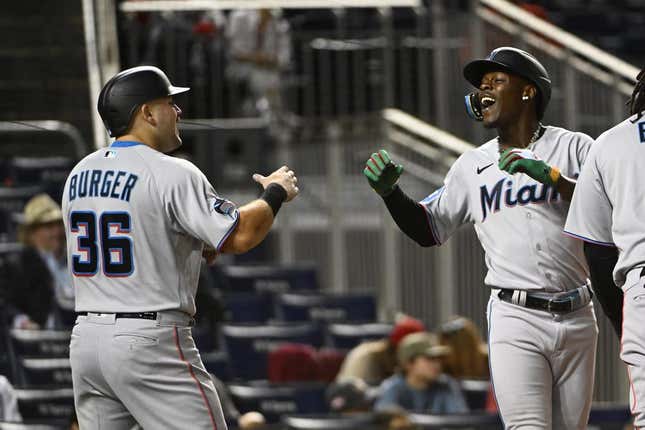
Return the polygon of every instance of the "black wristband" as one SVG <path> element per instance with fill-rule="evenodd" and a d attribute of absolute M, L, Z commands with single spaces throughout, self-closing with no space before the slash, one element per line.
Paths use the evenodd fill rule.
<path fill-rule="evenodd" d="M 270 183 L 266 188 L 260 197 L 262 199 L 270 206 L 273 212 L 274 217 L 276 216 L 282 204 L 288 197 L 286 190 L 280 185 L 276 183 Z"/>

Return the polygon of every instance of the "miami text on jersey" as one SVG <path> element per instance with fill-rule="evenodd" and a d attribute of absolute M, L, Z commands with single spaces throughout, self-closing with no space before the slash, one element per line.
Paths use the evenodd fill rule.
<path fill-rule="evenodd" d="M 69 187 L 69 202 L 73 201 L 75 198 L 96 197 L 106 197 L 118 199 L 129 202 L 132 190 L 137 183 L 138 175 L 123 171 L 105 170 L 93 169 L 95 170 L 85 170 L 75 174 L 70 178 Z"/>
<path fill-rule="evenodd" d="M 535 203 L 544 202 L 548 200 L 555 201 L 559 198 L 559 195 L 553 187 L 543 184 L 537 184 L 526 185 L 520 188 L 514 194 L 513 186 L 513 181 L 503 178 L 493 185 L 490 192 L 485 184 L 480 187 L 480 193 L 482 213 L 482 223 L 486 218 L 488 213 L 497 212 L 500 208 L 503 193 L 505 206 L 512 207 L 519 205 L 526 205 L 530 203 Z M 552 195 L 548 197 L 550 190 Z M 504 184 L 506 189 L 503 192 Z"/>

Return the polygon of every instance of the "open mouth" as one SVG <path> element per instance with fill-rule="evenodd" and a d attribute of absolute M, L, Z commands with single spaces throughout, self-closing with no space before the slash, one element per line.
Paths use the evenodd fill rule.
<path fill-rule="evenodd" d="M 486 95 L 483 95 L 480 100 L 482 108 L 485 109 L 486 109 L 493 105 L 496 101 L 494 98 Z"/>

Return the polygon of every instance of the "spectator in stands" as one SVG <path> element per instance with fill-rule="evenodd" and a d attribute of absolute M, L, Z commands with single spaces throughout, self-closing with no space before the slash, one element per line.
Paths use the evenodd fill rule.
<path fill-rule="evenodd" d="M 397 350 L 397 355 L 402 371 L 382 383 L 380 393 L 373 408 L 377 411 L 387 412 L 405 411 L 418 413 L 441 414 L 451 414 L 468 412 L 468 407 L 463 393 L 457 381 L 442 372 L 441 358 L 449 352 L 448 347 L 439 345 L 437 337 L 433 334 L 423 332 L 409 335 L 402 340 Z"/>
<path fill-rule="evenodd" d="M 0 375 L 0 421 L 11 422 L 22 422 L 22 418 L 18 409 L 18 402 L 16 394 L 13 387 L 6 377 Z"/>
<path fill-rule="evenodd" d="M 367 412 L 371 410 L 371 401 L 369 393 L 369 388 L 362 379 L 353 378 L 337 383 L 331 384 L 327 389 L 325 394 L 327 403 L 330 411 L 334 413 L 344 414 L 361 413 Z"/>
<path fill-rule="evenodd" d="M 211 374 L 212 379 L 219 397 L 224 416 L 227 422 L 236 422 L 239 429 L 242 430 L 262 428 L 266 422 L 264 416 L 259 412 L 255 411 L 251 411 L 244 414 L 241 414 L 234 404 L 228 389 L 224 382 L 217 378 L 215 375 Z"/>
<path fill-rule="evenodd" d="M 230 63 L 226 73 L 229 80 L 236 84 L 245 87 L 249 93 L 243 102 L 242 113 L 248 116 L 267 115 L 273 110 L 280 109 L 280 99 L 279 88 L 281 71 L 287 68 L 290 63 L 291 55 L 291 45 L 289 25 L 287 21 L 281 18 L 277 11 L 273 12 L 268 9 L 258 10 L 238 10 L 231 13 L 227 29 Z"/>
<path fill-rule="evenodd" d="M 396 350 L 399 343 L 406 336 L 412 333 L 420 332 L 426 330 L 422 322 L 413 318 L 401 315 L 388 338 L 375 341 L 365 342 L 359 345 L 350 351 L 347 356 L 336 379 L 336 382 L 341 382 L 348 379 L 355 378 L 361 379 L 369 385 L 378 385 L 384 380 L 394 374 L 397 364 Z"/>
<path fill-rule="evenodd" d="M 25 329 L 54 328 L 72 325 L 75 318 L 74 309 L 74 292 L 65 258 L 65 250 L 66 244 L 60 206 L 46 194 L 39 194 L 30 199 L 25 206 L 19 233 L 19 240 L 26 246 L 11 263 L 8 272 L 9 278 L 8 304 L 13 314 L 13 327 Z"/>
<path fill-rule="evenodd" d="M 453 377 L 459 379 L 489 379 L 488 351 L 487 346 L 481 337 L 475 324 L 467 318 L 458 316 L 449 320 L 440 326 L 439 331 L 439 340 L 440 344 L 449 347 L 450 351 L 445 357 L 443 361 L 443 366 L 444 372 Z"/>

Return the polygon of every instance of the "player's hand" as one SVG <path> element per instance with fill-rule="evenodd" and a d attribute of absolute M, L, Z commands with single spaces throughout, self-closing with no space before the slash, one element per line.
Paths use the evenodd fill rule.
<path fill-rule="evenodd" d="M 260 174 L 256 173 L 253 176 L 253 180 L 260 183 L 265 190 L 270 183 L 275 183 L 283 187 L 287 193 L 286 202 L 293 200 L 299 192 L 299 189 L 297 185 L 298 180 L 294 172 L 286 166 L 283 166 L 266 177 Z"/>
<path fill-rule="evenodd" d="M 215 249 L 205 244 L 202 252 L 202 256 L 206 261 L 208 266 L 210 266 L 214 265 L 218 255 L 219 255 Z"/>
<path fill-rule="evenodd" d="M 510 148 L 505 150 L 500 154 L 499 169 L 507 172 L 510 174 L 523 173 L 544 184 L 553 186 L 557 183 L 560 176 L 560 170 L 549 165 L 539 158 L 531 151 L 527 149 Z"/>
<path fill-rule="evenodd" d="M 370 185 L 379 195 L 386 196 L 391 193 L 403 170 L 402 165 L 395 165 L 389 156 L 386 150 L 381 149 L 377 153 L 373 153 L 366 163 L 363 173 L 367 178 Z"/>
<path fill-rule="evenodd" d="M 252 411 L 244 414 L 239 417 L 238 421 L 238 425 L 241 430 L 254 429 L 263 427 L 266 423 L 264 416 L 258 412 Z"/>

